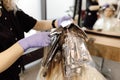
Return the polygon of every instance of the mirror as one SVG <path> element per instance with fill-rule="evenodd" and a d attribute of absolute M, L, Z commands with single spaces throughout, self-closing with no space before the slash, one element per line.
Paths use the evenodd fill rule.
<path fill-rule="evenodd" d="M 110 20 L 107 22 L 103 21 L 104 24 L 105 22 L 105 25 L 107 24 L 107 26 L 106 25 L 105 27 L 109 27 L 108 25 L 117 25 L 113 27 L 117 27 L 118 28 L 113 28 L 109 31 L 106 31 L 104 30 L 105 28 L 103 28 L 103 31 L 101 28 L 96 30 L 97 29 L 87 28 L 86 32 L 102 35 L 108 36 L 111 37 L 115 37 L 120 38 L 120 20 L 118 16 L 119 16 L 120 12 L 119 10 L 120 6 L 119 4 L 118 6 L 118 1 L 120 2 L 119 0 L 113 0 L 115 1 L 111 0 L 106 0 L 102 2 L 102 0 L 98 0 L 98 2 L 99 5 L 101 6 L 103 7 L 99 9 L 101 10 L 97 10 L 97 18 L 95 22 L 97 22 L 97 20 L 103 17 L 104 17 L 105 11 L 106 10 L 101 9 L 105 6 L 105 7 L 109 5 L 106 4 L 107 5 L 102 6 L 102 5 L 106 3 L 107 1 L 108 3 L 109 4 L 113 3 L 113 6 L 109 8 L 115 9 L 114 16 L 116 19 L 112 20 L 112 18 L 110 22 Z M 87 13 L 88 9 L 87 11 L 87 6 L 90 5 L 90 1 L 97 1 L 97 0 L 75 0 L 74 7 L 74 13 L 73 18 L 77 24 L 81 27 L 85 27 L 84 23 L 85 21 L 86 14 L 88 14 L 88 16 L 91 15 L 92 11 L 90 14 L 89 12 Z M 94 15 L 92 19 L 89 18 L 88 20 L 87 18 L 87 22 L 89 22 L 89 24 L 92 24 L 92 22 L 95 17 L 94 18 Z M 99 24 L 97 25 L 102 26 L 102 22 L 101 24 L 99 20 L 98 22 Z M 95 7 L 97 4 L 94 2 Z M 110 9 L 108 12 L 110 13 Z M 94 22 L 94 24 L 93 27 L 95 24 Z M 114 30 L 115 29 L 117 30 Z"/>

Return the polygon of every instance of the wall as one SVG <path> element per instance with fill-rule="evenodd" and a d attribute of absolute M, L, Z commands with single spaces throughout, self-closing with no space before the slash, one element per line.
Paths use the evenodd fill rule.
<path fill-rule="evenodd" d="M 74 0 L 47 0 L 47 19 L 52 19 L 57 18 L 68 14 L 65 12 L 71 8 L 68 7 L 73 7 L 74 3 Z M 70 14 L 71 14 L 71 13 L 70 12 Z"/>
<path fill-rule="evenodd" d="M 41 18 L 41 17 L 40 13 L 41 15 L 40 10 L 41 12 L 40 0 L 18 0 L 17 4 L 19 8 L 20 8 L 26 13 L 32 16 L 38 20 L 42 19 Z"/>

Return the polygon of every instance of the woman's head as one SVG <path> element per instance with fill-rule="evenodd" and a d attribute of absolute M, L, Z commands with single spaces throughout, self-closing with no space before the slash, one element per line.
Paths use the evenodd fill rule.
<path fill-rule="evenodd" d="M 104 16 L 107 17 L 112 17 L 114 15 L 115 11 L 115 9 L 113 5 L 108 5 L 104 10 Z"/>
<path fill-rule="evenodd" d="M 16 5 L 14 1 L 16 0 L 2 0 L 3 6 L 4 6 L 6 10 L 11 11 L 12 10 L 16 10 Z"/>

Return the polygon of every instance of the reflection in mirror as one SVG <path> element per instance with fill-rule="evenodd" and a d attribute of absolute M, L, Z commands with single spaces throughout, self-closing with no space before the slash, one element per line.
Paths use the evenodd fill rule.
<path fill-rule="evenodd" d="M 100 0 L 81 0 L 82 2 L 81 6 L 82 6 L 80 15 L 78 11 L 81 9 L 79 9 L 79 5 L 77 1 L 80 1 L 78 0 L 74 0 L 76 1 L 74 11 L 75 9 L 74 14 L 74 16 L 73 17 L 76 23 L 78 23 L 78 19 L 80 19 L 80 24 L 82 28 L 83 26 L 85 30 L 86 29 L 97 31 L 98 33 L 102 33 L 100 32 L 107 34 L 105 33 L 112 35 L 118 35 L 116 36 L 120 35 L 119 32 L 120 34 L 120 19 L 118 18 L 117 18 L 119 14 L 118 15 L 119 11 L 120 10 L 118 10 L 120 6 L 117 3 L 117 2 L 113 4 L 112 4 L 113 2 L 110 3 L 109 1 L 109 4 L 104 4 L 100 3 Z M 120 0 L 115 0 L 118 1 Z M 105 1 L 104 3 L 106 3 Z"/>
<path fill-rule="evenodd" d="M 115 17 L 115 14 L 116 10 L 114 6 L 115 5 L 108 5 L 108 4 L 104 7 L 103 12 L 102 14 L 104 15 L 100 16 L 100 19 L 99 17 L 93 26 L 93 29 L 96 30 L 101 31 L 105 31 L 116 32 L 120 32 L 120 20 Z"/>

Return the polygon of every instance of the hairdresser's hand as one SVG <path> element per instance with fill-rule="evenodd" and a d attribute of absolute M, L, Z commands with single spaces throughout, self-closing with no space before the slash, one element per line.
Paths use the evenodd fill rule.
<path fill-rule="evenodd" d="M 100 7 L 103 9 L 104 9 L 110 6 L 108 5 L 110 4 L 105 4 Z"/>
<path fill-rule="evenodd" d="M 59 28 L 60 26 L 64 27 L 64 23 L 66 26 L 66 24 L 70 24 L 73 20 L 72 21 L 72 17 L 68 16 L 64 16 L 62 17 L 58 19 L 57 18 L 58 26 Z"/>
<path fill-rule="evenodd" d="M 51 41 L 50 40 L 49 34 L 51 33 L 47 32 L 40 32 L 38 33 L 37 33 L 29 37 L 25 38 L 24 38 L 18 41 L 18 42 L 22 47 L 24 50 L 25 51 L 29 48 L 37 47 L 41 48 L 42 47 L 48 46 L 49 45 Z"/>

